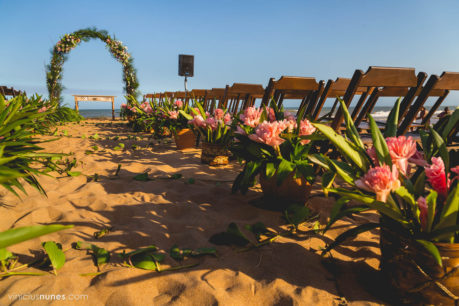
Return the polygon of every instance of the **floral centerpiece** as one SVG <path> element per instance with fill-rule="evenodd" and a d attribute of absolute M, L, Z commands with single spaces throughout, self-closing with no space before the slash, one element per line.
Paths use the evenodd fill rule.
<path fill-rule="evenodd" d="M 214 114 L 204 111 L 201 103 L 195 102 L 196 107 L 191 109 L 190 115 L 183 110 L 179 110 L 180 114 L 190 121 L 188 122 L 200 136 L 203 139 L 201 161 L 214 166 L 223 165 L 228 163 L 228 147 L 232 137 L 231 125 L 232 121 L 231 115 L 224 110 L 217 108 L 214 112 Z"/>
<path fill-rule="evenodd" d="M 161 108 L 161 110 L 166 121 L 165 123 L 174 136 L 177 148 L 179 150 L 191 148 L 195 146 L 196 142 L 196 137 L 188 122 L 189 121 L 181 112 L 191 115 L 191 108 L 181 100 L 170 100 L 166 99 Z"/>
<path fill-rule="evenodd" d="M 326 192 L 338 195 L 339 199 L 336 203 L 327 229 L 340 218 L 369 209 L 375 209 L 380 215 L 380 222 L 367 223 L 354 227 L 340 235 L 323 252 L 328 252 L 346 239 L 368 230 L 381 227 L 381 269 L 388 278 L 399 296 L 411 303 L 451 303 L 459 294 L 459 274 L 457 270 L 459 263 L 459 189 L 457 185 L 459 170 L 459 166 L 451 164 L 454 160 L 448 153 L 445 143 L 449 131 L 459 122 L 459 109 L 451 116 L 450 121 L 439 130 L 421 131 L 422 150 L 418 150 L 418 146 L 412 137 L 396 136 L 399 100 L 389 116 L 387 126 L 383 136 L 370 114 L 369 118 L 373 143 L 366 149 L 343 102 L 346 125 L 346 137 L 339 135 L 329 127 L 322 124 L 313 124 L 317 129 L 330 140 L 341 153 L 344 160 L 340 161 L 317 155 L 313 159 L 326 170 L 323 179 L 323 185 Z M 347 184 L 348 188 L 332 188 L 333 180 L 338 175 Z M 352 200 L 360 202 L 361 205 L 349 205 Z"/>
<path fill-rule="evenodd" d="M 265 196 L 288 199 L 304 203 L 309 194 L 311 185 L 314 180 L 313 165 L 308 158 L 312 145 L 310 137 L 316 130 L 307 119 L 303 119 L 302 111 L 297 118 L 288 112 L 277 109 L 275 104 L 270 107 L 259 108 L 251 107 L 246 109 L 236 118 L 237 124 L 235 135 L 236 140 L 232 147 L 232 152 L 244 165 L 244 169 L 237 177 L 233 185 L 233 193 L 239 190 L 244 194 L 255 182 L 256 175 L 260 174 L 260 182 Z"/>

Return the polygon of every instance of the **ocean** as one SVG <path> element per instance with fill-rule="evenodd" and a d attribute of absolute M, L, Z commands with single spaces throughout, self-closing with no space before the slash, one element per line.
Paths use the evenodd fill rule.
<path fill-rule="evenodd" d="M 80 113 L 83 117 L 88 118 L 111 118 L 112 116 L 111 109 L 80 109 Z M 391 107 L 389 106 L 376 106 L 372 112 L 372 116 L 378 121 L 385 121 L 390 113 Z M 321 112 L 321 116 L 327 114 L 331 109 L 331 107 L 324 107 Z M 291 107 L 286 107 L 286 110 L 290 111 L 294 114 L 298 108 Z M 115 117 L 119 119 L 120 110 L 115 108 Z M 436 115 L 444 109 L 442 108 L 436 111 Z M 353 109 L 351 106 L 350 110 L 351 114 Z M 427 111 L 430 107 L 426 107 Z M 435 120 L 435 115 L 434 118 Z"/>

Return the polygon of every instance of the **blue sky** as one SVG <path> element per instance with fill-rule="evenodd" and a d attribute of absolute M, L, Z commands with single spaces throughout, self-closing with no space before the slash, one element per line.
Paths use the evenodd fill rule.
<path fill-rule="evenodd" d="M 310 76 L 325 80 L 351 76 L 356 68 L 365 70 L 371 65 L 414 67 L 429 74 L 440 74 L 444 71 L 459 71 L 459 1 L 426 1 L 422 0 L 384 1 L 371 0 L 271 1 L 134 1 L 56 1 L 52 0 L 30 1 L 12 1 L 0 0 L 0 84 L 47 95 L 45 80 L 45 65 L 51 60 L 49 51 L 62 35 L 82 28 L 95 26 L 114 35 L 126 45 L 133 57 L 142 93 L 183 90 L 183 78 L 177 75 L 178 53 L 195 54 L 195 76 L 189 80 L 189 88 L 223 87 L 234 82 L 260 83 L 266 86 L 269 78 L 285 75 L 298 76 Z M 82 44 L 72 51 L 64 67 L 63 84 L 67 89 L 64 96 L 66 103 L 73 105 L 71 94 L 117 94 L 117 106 L 123 101 L 121 66 L 109 53 L 102 42 L 93 40 Z M 110 105 L 101 103 L 85 103 L 80 108 L 102 108 Z M 451 105 L 459 105 L 454 94 L 446 102 Z"/>

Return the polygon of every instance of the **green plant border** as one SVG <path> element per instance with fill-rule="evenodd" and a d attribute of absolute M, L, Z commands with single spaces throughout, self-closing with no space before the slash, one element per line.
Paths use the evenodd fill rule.
<path fill-rule="evenodd" d="M 139 84 L 137 79 L 136 70 L 133 64 L 133 57 L 127 52 L 127 48 L 121 42 L 110 36 L 106 30 L 99 30 L 95 28 L 87 28 L 78 30 L 70 34 L 65 34 L 53 48 L 51 51 L 52 56 L 51 61 L 46 67 L 46 72 L 47 86 L 50 100 L 61 104 L 62 100 L 61 93 L 64 88 L 62 84 L 62 77 L 63 65 L 68 58 L 67 54 L 73 49 L 82 41 L 88 42 L 91 39 L 99 39 L 105 43 L 110 52 L 123 66 L 123 80 L 125 84 L 124 90 L 127 95 L 138 96 L 138 90 Z"/>

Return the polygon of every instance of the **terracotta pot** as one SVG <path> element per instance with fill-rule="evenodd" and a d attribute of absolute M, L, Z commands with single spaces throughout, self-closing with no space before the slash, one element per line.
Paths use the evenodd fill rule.
<path fill-rule="evenodd" d="M 196 137 L 192 130 L 190 129 L 181 129 L 176 132 L 174 136 L 176 145 L 178 150 L 188 149 L 194 147 L 196 143 Z"/>
<path fill-rule="evenodd" d="M 429 253 L 412 240 L 406 239 L 386 229 L 382 229 L 380 241 L 381 251 L 381 271 L 387 279 L 402 303 L 416 304 L 451 305 L 459 305 L 459 243 L 447 244 L 449 243 L 435 243 L 441 255 L 442 259 L 443 267 L 440 267 Z"/>
<path fill-rule="evenodd" d="M 261 172 L 259 180 L 263 193 L 266 198 L 273 198 L 281 200 L 288 206 L 293 202 L 304 203 L 309 196 L 311 191 L 312 187 L 303 177 L 294 178 L 294 172 L 290 173 L 283 181 L 279 186 L 277 183 L 277 175 L 275 175 L 271 178 L 266 178 L 264 171 Z"/>
<path fill-rule="evenodd" d="M 229 153 L 227 147 L 220 144 L 213 144 L 205 142 L 203 142 L 202 145 L 201 162 L 212 166 L 216 166 L 227 165 L 228 163 L 229 158 Z"/>

